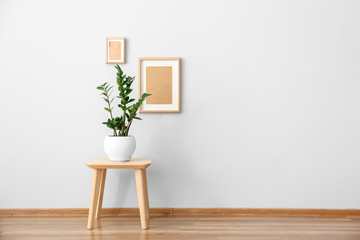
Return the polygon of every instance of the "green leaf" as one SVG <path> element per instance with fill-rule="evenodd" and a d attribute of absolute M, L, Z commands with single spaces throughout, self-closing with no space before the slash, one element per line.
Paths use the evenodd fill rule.
<path fill-rule="evenodd" d="M 127 103 L 130 103 L 136 100 L 134 99 L 129 99 L 131 100 L 127 101 Z"/>
<path fill-rule="evenodd" d="M 141 99 L 143 100 L 147 99 L 145 98 L 152 95 L 151 94 L 147 94 L 146 91 L 144 94 L 143 92 Z"/>
<path fill-rule="evenodd" d="M 97 89 L 100 90 L 104 90 L 104 87 L 102 86 L 98 86 Z"/>
<path fill-rule="evenodd" d="M 111 112 L 111 110 L 110 109 L 105 107 L 104 109 L 109 112 Z"/>
<path fill-rule="evenodd" d="M 139 117 L 134 117 L 134 119 L 143 120 Z"/>
<path fill-rule="evenodd" d="M 126 96 L 130 94 L 133 90 L 134 89 L 128 89 L 125 93 Z"/>
<path fill-rule="evenodd" d="M 120 66 L 118 64 L 114 67 L 118 70 L 118 72 L 122 77 L 123 73 L 123 72 Z"/>

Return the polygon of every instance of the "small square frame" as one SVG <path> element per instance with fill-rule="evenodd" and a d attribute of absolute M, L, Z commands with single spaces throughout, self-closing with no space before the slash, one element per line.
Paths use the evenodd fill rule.
<path fill-rule="evenodd" d="M 106 63 L 109 64 L 124 64 L 125 62 L 125 38 L 121 37 L 107 37 L 106 40 Z M 119 42 L 120 44 L 120 48 L 113 47 L 115 48 L 113 49 L 111 48 L 110 43 L 113 42 Z M 116 59 L 110 59 L 111 55 L 120 55 L 120 57 Z M 111 51 L 115 51 L 116 52 L 111 52 Z"/>
<path fill-rule="evenodd" d="M 138 60 L 138 66 L 139 88 L 139 99 L 143 93 L 146 92 L 147 74 L 147 67 L 155 67 L 154 70 L 157 67 L 171 67 L 171 104 L 163 104 L 159 103 L 153 104 L 149 104 L 146 99 L 141 106 L 139 112 L 142 113 L 177 113 L 181 112 L 181 90 L 180 71 L 181 73 L 180 64 L 180 58 L 176 57 L 165 57 L 167 58 L 159 57 L 140 57 Z M 161 90 L 161 84 L 155 84 L 155 88 L 157 85 Z M 151 94 L 151 91 L 146 93 Z"/>

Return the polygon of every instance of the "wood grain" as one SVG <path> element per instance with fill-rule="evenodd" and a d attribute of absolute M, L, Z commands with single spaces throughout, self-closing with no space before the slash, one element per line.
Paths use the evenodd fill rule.
<path fill-rule="evenodd" d="M 134 158 L 127 162 L 112 161 L 108 159 L 104 158 L 96 158 L 98 159 L 93 159 L 87 162 L 86 165 L 91 168 L 98 169 L 105 169 L 109 168 L 114 169 L 142 169 L 146 168 L 151 164 L 152 160 L 153 159 L 145 158 Z"/>
<path fill-rule="evenodd" d="M 142 172 L 143 176 L 142 178 L 144 182 L 143 183 L 144 192 L 146 208 L 146 216 L 148 220 L 150 217 L 150 209 L 149 204 L 148 189 L 147 182 L 146 169 L 142 169 L 144 170 Z"/>
<path fill-rule="evenodd" d="M 138 198 L 139 206 L 139 210 L 141 222 L 142 229 L 148 229 L 148 222 L 147 205 L 146 201 L 147 197 L 145 195 L 145 187 L 144 183 L 145 183 L 144 177 L 145 175 L 143 173 L 144 169 L 135 169 L 135 175 L 136 183 Z"/>
<path fill-rule="evenodd" d="M 265 216 L 337 216 L 360 217 L 360 209 L 285 209 L 287 208 L 279 209 L 264 209 L 255 208 L 257 209 L 239 208 L 150 208 L 150 214 L 153 216 L 240 216 L 244 215 Z M 49 209 L 44 208 L 40 209 L 0 209 L 0 216 L 34 216 L 38 217 L 43 216 L 88 216 L 89 208 L 53 208 Z M 103 208 L 101 214 L 101 215 L 106 217 L 115 216 L 139 216 L 139 208 Z"/>
<path fill-rule="evenodd" d="M 93 229 L 95 219 L 101 218 L 103 194 L 105 184 L 106 172 L 108 168 L 113 169 L 134 169 L 135 173 L 136 182 L 138 195 L 138 199 L 140 212 L 140 216 L 142 229 L 147 229 L 148 227 L 149 210 L 148 209 L 149 205 L 148 200 L 148 196 L 145 196 L 145 192 L 147 195 L 147 185 L 145 189 L 146 180 L 143 178 L 147 176 L 144 174 L 145 170 L 151 163 L 153 159 L 144 158 L 132 159 L 126 162 L 112 161 L 106 158 L 94 159 L 86 163 L 87 166 L 94 169 L 93 180 L 90 205 L 89 209 L 88 222 L 87 229 Z"/>
<path fill-rule="evenodd" d="M 98 219 L 100 219 L 101 218 L 102 206 L 104 192 L 105 184 L 107 169 L 103 169 L 101 175 L 101 179 L 99 193 L 98 203 L 97 205 L 95 218 Z"/>
<path fill-rule="evenodd" d="M 4 217 L 0 218 L 0 240 L 55 240 L 62 239 L 70 240 L 87 239 L 93 240 L 114 239 L 123 239 L 130 240 L 134 239 L 149 240 L 178 240 L 182 239 L 201 240 L 223 239 L 228 240 L 315 240 L 360 240 L 360 217 L 326 217 L 262 216 L 194 216 L 190 217 L 170 216 L 152 217 L 148 231 L 141 230 L 138 217 L 104 217 L 100 220 L 96 221 L 94 230 L 90 231 L 86 230 L 86 216 L 83 217 Z"/>
<path fill-rule="evenodd" d="M 90 204 L 88 218 L 88 223 L 87 227 L 88 229 L 92 229 L 94 225 L 96 211 L 97 205 L 98 207 L 99 194 L 99 190 L 101 182 L 102 174 L 102 170 L 98 169 L 94 169 L 93 173 L 93 177 L 91 195 Z"/>

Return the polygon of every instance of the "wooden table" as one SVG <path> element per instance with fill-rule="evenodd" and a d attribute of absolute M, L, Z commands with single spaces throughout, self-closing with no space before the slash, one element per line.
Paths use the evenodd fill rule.
<path fill-rule="evenodd" d="M 94 159 L 85 163 L 88 167 L 93 169 L 93 175 L 91 195 L 87 229 L 93 229 L 95 219 L 100 219 L 101 217 L 102 202 L 103 198 L 106 174 L 107 169 L 134 169 L 137 189 L 139 206 L 141 225 L 142 229 L 148 229 L 149 209 L 148 192 L 147 188 L 146 169 L 151 163 L 153 159 L 145 158 L 139 158 L 133 159 L 127 162 L 123 162 L 111 161 L 108 159 Z"/>

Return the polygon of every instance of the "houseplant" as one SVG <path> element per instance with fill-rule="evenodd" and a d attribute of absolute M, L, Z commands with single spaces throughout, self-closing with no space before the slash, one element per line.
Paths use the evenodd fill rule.
<path fill-rule="evenodd" d="M 117 84 L 119 92 L 117 96 L 120 100 L 120 104 L 117 105 L 122 112 L 121 116 L 114 117 L 114 113 L 112 105 L 114 100 L 112 96 L 113 91 L 113 87 L 106 82 L 96 88 L 101 91 L 101 95 L 106 102 L 106 106 L 104 109 L 109 113 L 110 117 L 104 124 L 113 131 L 113 135 L 106 136 L 104 142 L 104 149 L 110 160 L 115 161 L 127 161 L 131 159 L 131 155 L 134 153 L 136 146 L 135 136 L 128 135 L 133 120 L 140 120 L 142 119 L 136 116 L 140 106 L 150 94 L 145 93 L 135 102 L 135 98 L 130 98 L 130 93 L 134 90 L 130 87 L 135 79 L 136 78 L 125 75 L 119 65 L 116 65 L 117 73 Z"/>

